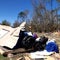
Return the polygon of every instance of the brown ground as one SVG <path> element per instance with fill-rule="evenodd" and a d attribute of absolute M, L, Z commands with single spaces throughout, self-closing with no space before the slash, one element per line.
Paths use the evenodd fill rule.
<path fill-rule="evenodd" d="M 55 39 L 57 44 L 58 44 L 59 47 L 59 51 L 60 51 L 60 32 L 54 32 L 54 33 L 51 33 L 51 32 L 50 33 L 37 33 L 39 37 L 43 35 L 51 39 Z M 20 54 L 14 55 L 14 56 L 11 55 L 12 57 L 11 58 L 9 57 L 9 59 L 11 59 L 11 60 L 33 60 L 29 57 L 29 54 L 26 56 L 26 53 L 19 53 Z M 50 59 L 50 60 L 52 59 L 52 60 L 55 60 L 54 58 L 49 57 L 49 59 L 46 59 L 49 60 Z M 40 59 L 43 60 L 43 59 Z M 59 56 L 57 55 L 57 56 Z M 60 53 L 59 53 L 60 54 Z M 51 58 L 51 59 L 50 58 Z"/>

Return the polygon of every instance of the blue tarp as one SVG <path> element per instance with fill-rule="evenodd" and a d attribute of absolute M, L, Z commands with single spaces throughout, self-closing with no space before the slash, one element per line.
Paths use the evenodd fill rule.
<path fill-rule="evenodd" d="M 58 46 L 55 42 L 51 42 L 47 44 L 45 48 L 48 52 L 52 52 L 53 51 L 57 53 L 59 52 Z"/>

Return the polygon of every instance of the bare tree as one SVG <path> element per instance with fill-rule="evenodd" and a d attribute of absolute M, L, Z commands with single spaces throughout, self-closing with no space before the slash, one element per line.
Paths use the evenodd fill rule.
<path fill-rule="evenodd" d="M 38 30 L 36 31 L 40 30 L 38 31 L 48 31 L 46 32 L 52 31 L 56 31 L 58 27 L 58 21 L 59 23 L 58 18 L 58 7 L 54 7 L 54 4 L 53 6 L 54 1 L 56 1 L 57 4 L 57 1 L 55 0 L 38 0 L 39 1 L 35 0 L 32 0 L 33 10 L 33 14 L 34 14 L 32 18 L 33 21 L 31 22 L 35 22 L 32 24 L 37 28 L 34 28 Z M 49 5 L 50 9 L 47 8 L 47 3 Z M 38 29 L 37 27 L 38 25 Z M 56 6 L 57 6 L 57 5 L 56 4 Z"/>
<path fill-rule="evenodd" d="M 15 20 L 15 23 L 14 21 L 13 26 L 14 28 L 19 26 L 20 24 L 21 23 L 17 20 Z"/>
<path fill-rule="evenodd" d="M 28 14 L 28 10 L 24 10 L 24 11 L 19 12 L 18 16 L 18 20 L 20 20 L 20 22 L 26 21 L 27 16 Z"/>
<path fill-rule="evenodd" d="M 4 25 L 11 26 L 10 22 L 6 21 L 8 20 L 3 20 L 1 24 L 2 25 Z"/>

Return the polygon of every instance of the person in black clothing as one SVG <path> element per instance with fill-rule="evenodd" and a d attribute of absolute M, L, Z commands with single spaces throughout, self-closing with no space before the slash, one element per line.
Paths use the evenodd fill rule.
<path fill-rule="evenodd" d="M 27 31 L 24 31 L 20 30 L 19 37 L 17 42 L 13 49 L 23 48 L 21 47 L 23 47 L 22 42 L 23 38 L 28 35 L 24 33 Z"/>

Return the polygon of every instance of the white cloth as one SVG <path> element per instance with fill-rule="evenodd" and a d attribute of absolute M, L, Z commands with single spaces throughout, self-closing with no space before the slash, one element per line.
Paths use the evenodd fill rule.
<path fill-rule="evenodd" d="M 55 39 L 50 39 L 45 43 L 47 44 L 51 42 L 55 42 Z"/>
<path fill-rule="evenodd" d="M 29 36 L 33 36 L 32 33 L 33 32 L 26 32 Z"/>
<path fill-rule="evenodd" d="M 41 40 L 40 39 L 40 37 L 35 40 L 37 41 Z"/>
<path fill-rule="evenodd" d="M 31 53 L 30 52 L 31 58 L 45 58 L 46 55 L 50 55 L 54 53 L 55 52 L 48 52 L 45 50 L 43 51 L 39 51 Z"/>

